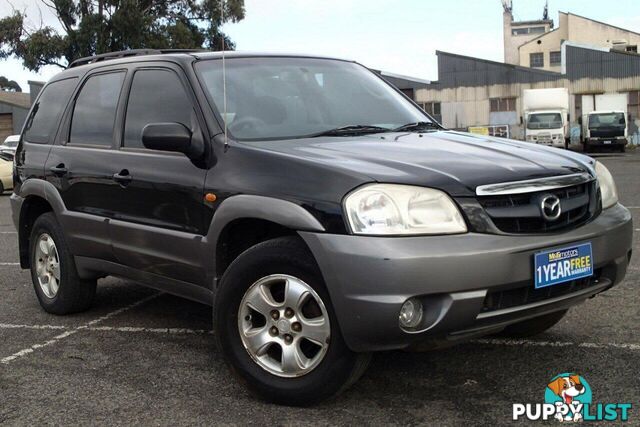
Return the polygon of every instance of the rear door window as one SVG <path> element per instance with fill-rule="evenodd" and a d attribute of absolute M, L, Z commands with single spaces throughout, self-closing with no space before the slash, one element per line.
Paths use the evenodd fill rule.
<path fill-rule="evenodd" d="M 77 77 L 53 82 L 46 85 L 38 100 L 34 106 L 25 126 L 24 139 L 29 142 L 42 143 L 51 143 L 58 126 L 62 113 L 68 102 L 71 95 L 77 84 Z"/>
<path fill-rule="evenodd" d="M 114 126 L 118 101 L 125 76 L 125 72 L 114 72 L 91 76 L 84 84 L 76 100 L 72 118 L 69 139 L 69 144 L 76 144 L 111 147 L 113 140 Z"/>

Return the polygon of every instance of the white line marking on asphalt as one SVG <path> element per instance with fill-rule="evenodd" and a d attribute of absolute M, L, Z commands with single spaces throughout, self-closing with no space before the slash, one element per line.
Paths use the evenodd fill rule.
<path fill-rule="evenodd" d="M 552 347 L 562 347 L 575 346 L 583 348 L 608 349 L 623 349 L 636 351 L 640 351 L 640 344 L 624 343 L 594 343 L 586 342 L 582 343 L 566 342 L 550 341 L 518 340 L 486 339 L 479 339 L 472 342 L 483 344 L 511 346 L 529 346 Z"/>
<path fill-rule="evenodd" d="M 148 333 L 180 334 L 211 334 L 214 333 L 210 330 L 202 330 L 182 328 L 156 328 L 134 327 L 116 327 L 100 326 L 98 327 L 88 328 L 88 330 L 93 331 L 119 332 Z"/>
<path fill-rule="evenodd" d="M 120 327 L 102 326 L 89 326 L 90 323 L 94 325 L 99 322 L 107 319 L 146 302 L 160 294 L 157 294 L 95 320 L 85 325 L 67 331 L 42 344 L 37 344 L 14 355 L 1 360 L 2 363 L 6 363 L 19 357 L 33 352 L 33 350 L 47 346 L 82 330 L 94 332 L 152 333 L 156 334 L 195 335 L 213 334 L 212 330 L 180 328 L 152 328 L 124 326 Z M 471 341 L 474 343 L 501 346 L 523 346 L 546 347 L 572 347 L 602 349 L 621 349 L 635 351 L 640 351 L 640 344 L 628 343 L 600 343 L 586 342 L 580 343 L 556 341 L 548 341 L 496 339 L 478 339 Z M 0 329 L 69 329 L 65 326 L 10 324 L 0 324 Z"/>
<path fill-rule="evenodd" d="M 21 350 L 14 354 L 0 359 L 0 364 L 7 364 L 19 358 L 32 353 L 36 350 L 56 343 L 61 340 L 77 333 L 83 330 L 86 330 L 103 321 L 107 320 L 124 312 L 139 306 L 161 295 L 163 293 L 158 293 L 144 298 L 136 302 L 106 314 L 83 325 L 67 331 L 52 338 L 52 339 L 40 344 L 35 344 L 28 348 Z"/>
<path fill-rule="evenodd" d="M 17 262 L 0 262 L 0 266 L 16 266 L 21 264 Z"/>
<path fill-rule="evenodd" d="M 17 232 L 15 231 L 0 231 L 0 234 L 17 234 Z"/>
<path fill-rule="evenodd" d="M 0 323 L 0 329 L 22 329 L 45 330 L 52 330 L 50 329 L 60 330 L 69 329 L 65 326 L 47 325 L 36 325 L 14 324 L 10 324 Z"/>
<path fill-rule="evenodd" d="M 83 330 L 97 332 L 113 332 L 136 333 L 176 334 L 196 334 L 200 335 L 205 334 L 212 334 L 212 330 L 180 328 L 157 328 L 137 327 L 125 326 L 121 327 L 103 326 L 93 326 L 84 328 Z M 61 325 L 38 325 L 12 324 L 0 323 L 0 329 L 19 329 L 42 330 L 54 329 L 57 330 L 66 330 L 74 327 L 70 327 Z"/>

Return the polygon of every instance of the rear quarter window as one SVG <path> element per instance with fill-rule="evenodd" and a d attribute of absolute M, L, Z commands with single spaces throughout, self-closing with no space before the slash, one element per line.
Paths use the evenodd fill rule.
<path fill-rule="evenodd" d="M 77 83 L 78 78 L 70 78 L 68 79 L 52 82 L 45 86 L 42 93 L 34 106 L 25 126 L 24 135 L 24 139 L 29 142 L 42 143 L 46 144 L 52 142 L 55 132 L 57 131 L 61 116 Z"/>

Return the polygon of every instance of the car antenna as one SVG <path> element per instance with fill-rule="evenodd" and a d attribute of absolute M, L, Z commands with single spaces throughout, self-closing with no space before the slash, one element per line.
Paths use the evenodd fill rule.
<path fill-rule="evenodd" d="M 223 89 L 223 109 L 224 117 L 223 115 L 224 137 L 224 145 L 225 151 L 229 148 L 228 141 L 227 116 L 227 104 L 226 81 L 226 74 L 225 51 L 225 38 L 224 33 L 220 30 L 222 46 L 222 67 Z M 224 22 L 224 0 L 220 0 L 221 18 L 221 27 Z"/>

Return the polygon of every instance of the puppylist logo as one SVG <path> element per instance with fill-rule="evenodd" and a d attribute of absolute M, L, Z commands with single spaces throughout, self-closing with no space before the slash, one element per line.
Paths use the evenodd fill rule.
<path fill-rule="evenodd" d="M 632 407 L 631 403 L 592 403 L 592 394 L 590 384 L 581 376 L 574 373 L 563 373 L 552 378 L 545 390 L 545 403 L 527 404 L 517 403 L 513 405 L 513 420 L 525 419 L 532 420 L 542 420 L 555 419 L 560 422 L 569 421 L 577 422 L 586 421 L 627 421 L 629 417 L 629 412 Z"/>

